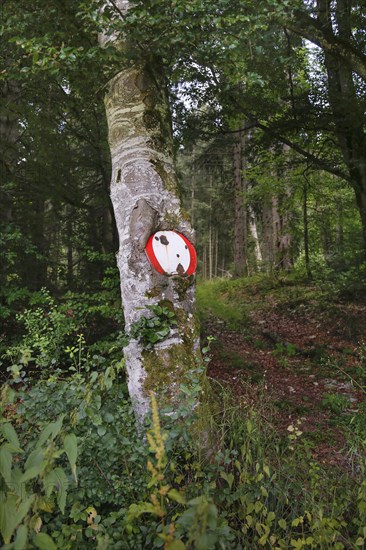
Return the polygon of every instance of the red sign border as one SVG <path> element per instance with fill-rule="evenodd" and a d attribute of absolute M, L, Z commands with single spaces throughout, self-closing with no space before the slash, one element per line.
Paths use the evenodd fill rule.
<path fill-rule="evenodd" d="M 149 238 L 146 245 L 145 250 L 147 256 L 151 264 L 156 271 L 164 275 L 171 276 L 177 276 L 177 274 L 167 274 L 162 267 L 156 257 L 153 250 L 153 239 L 157 232 L 154 232 Z M 188 248 L 190 255 L 190 263 L 188 268 L 184 276 L 189 276 L 195 273 L 197 266 L 197 256 L 195 248 L 191 242 L 181 233 L 174 230 L 168 230 L 175 233 L 181 237 L 184 241 Z"/>

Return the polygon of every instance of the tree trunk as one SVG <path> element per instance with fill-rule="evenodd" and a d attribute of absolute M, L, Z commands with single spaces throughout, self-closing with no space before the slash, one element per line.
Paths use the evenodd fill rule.
<path fill-rule="evenodd" d="M 344 161 L 348 169 L 361 219 L 364 245 L 364 254 L 366 258 L 366 142 L 364 110 L 361 103 L 362 93 L 360 88 L 355 85 L 352 69 L 340 56 L 328 49 L 324 49 L 324 59 L 327 73 L 329 102 L 332 110 L 336 133 Z M 336 25 L 339 38 L 346 42 L 352 43 L 351 2 L 347 0 L 336 0 L 334 13 L 332 13 L 330 0 L 317 0 L 318 18 L 323 27 L 330 35 L 334 34 L 333 21 Z"/>
<path fill-rule="evenodd" d="M 67 269 L 66 278 L 68 290 L 72 290 L 74 281 L 73 260 L 73 224 L 72 215 L 73 213 L 71 208 L 67 206 L 66 210 L 66 214 L 67 218 L 66 224 L 67 242 L 66 240 L 67 250 Z"/>
<path fill-rule="evenodd" d="M 199 337 L 195 314 L 195 292 L 194 277 L 169 277 L 158 273 L 151 266 L 145 253 L 145 246 L 150 234 L 160 230 L 177 230 L 193 242 L 194 236 L 190 223 L 182 208 L 173 160 L 173 144 L 169 108 L 164 79 L 161 73 L 159 63 L 152 59 L 144 61 L 135 61 L 113 78 L 108 85 L 105 100 L 112 165 L 111 195 L 119 237 L 118 265 L 121 279 L 121 290 L 126 332 L 143 317 L 152 316 L 148 306 L 158 304 L 174 311 L 177 321 L 166 339 L 156 344 L 153 349 L 146 349 L 140 340 L 131 338 L 124 352 L 128 377 L 128 387 L 137 418 L 141 421 L 149 410 L 149 391 L 167 390 L 170 398 L 174 403 L 178 388 L 188 371 L 194 368 L 199 357 Z M 128 2 L 120 1 L 117 5 L 122 11 L 128 9 Z M 105 43 L 105 37 L 101 37 L 101 44 Z"/>
<path fill-rule="evenodd" d="M 0 193 L 0 213 L 1 219 L 0 223 L 9 223 L 13 220 L 12 205 L 12 197 L 11 192 L 5 184 L 13 180 L 18 154 L 16 143 L 19 137 L 19 123 L 15 108 L 17 101 L 19 92 L 17 84 L 13 80 L 2 84 L 0 88 L 1 107 L 0 108 L 0 180 L 1 184 Z"/>
<path fill-rule="evenodd" d="M 308 181 L 304 175 L 303 194 L 303 214 L 304 236 L 304 242 L 305 262 L 307 277 L 310 278 L 312 277 L 310 263 L 309 240 L 309 235 L 308 212 Z"/>
<path fill-rule="evenodd" d="M 262 217 L 263 235 L 263 255 L 266 269 L 267 273 L 271 273 L 274 267 L 275 259 L 275 252 L 273 230 L 273 210 L 271 204 L 266 201 L 267 204 L 263 205 Z"/>
<path fill-rule="evenodd" d="M 247 274 L 247 223 L 246 200 L 246 186 L 245 163 L 245 151 L 244 132 L 239 132 L 233 148 L 234 187 L 234 277 L 240 277 Z"/>
<path fill-rule="evenodd" d="M 248 205 L 249 227 L 252 239 L 254 243 L 254 247 L 255 265 L 257 270 L 261 271 L 263 260 L 262 254 L 259 241 L 255 213 L 252 207 Z"/>

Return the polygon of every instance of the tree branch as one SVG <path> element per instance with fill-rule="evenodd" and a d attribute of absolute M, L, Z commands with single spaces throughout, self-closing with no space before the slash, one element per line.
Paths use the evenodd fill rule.
<path fill-rule="evenodd" d="M 286 21 L 284 24 L 287 29 L 298 35 L 302 36 L 322 49 L 337 56 L 348 66 L 364 80 L 366 81 L 366 56 L 349 41 L 343 39 L 335 35 L 331 30 L 324 28 L 320 21 L 303 12 L 297 11 L 295 14 L 295 19 L 293 23 Z"/>
<path fill-rule="evenodd" d="M 224 134 L 244 132 L 254 127 L 258 128 L 268 135 L 280 142 L 288 146 L 309 161 L 316 167 L 343 179 L 348 182 L 352 182 L 349 175 L 341 170 L 331 165 L 326 161 L 317 157 L 296 143 L 273 130 L 271 127 L 257 121 L 252 121 L 245 124 L 244 127 L 234 130 L 222 130 Z"/>

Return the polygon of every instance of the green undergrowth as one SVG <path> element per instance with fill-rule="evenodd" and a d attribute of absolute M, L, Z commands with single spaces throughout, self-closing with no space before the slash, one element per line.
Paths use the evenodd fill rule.
<path fill-rule="evenodd" d="M 204 322 L 211 316 L 226 322 L 231 328 L 237 328 L 248 323 L 248 313 L 252 310 L 259 308 L 264 309 L 271 307 L 275 304 L 279 308 L 283 307 L 290 310 L 300 305 L 319 303 L 324 304 L 328 298 L 333 300 L 333 297 L 314 283 L 299 280 L 289 276 L 276 277 L 262 274 L 235 280 L 229 279 L 219 279 L 199 282 L 197 286 L 197 301 L 200 318 Z"/>
<path fill-rule="evenodd" d="M 360 284 L 356 287 L 350 286 L 345 294 L 346 277 L 340 277 L 336 280 L 316 278 L 309 280 L 296 274 L 297 273 L 276 275 L 259 274 L 239 279 L 218 279 L 199 282 L 197 286 L 197 300 L 199 316 L 203 325 L 212 317 L 224 323 L 231 329 L 241 331 L 250 331 L 251 324 L 249 316 L 252 311 L 259 310 L 265 312 L 275 309 L 280 312 L 319 315 L 327 317 L 347 316 L 350 335 L 357 338 L 362 335 L 363 325 L 357 317 L 357 312 L 353 312 L 351 307 L 340 312 L 340 308 L 357 303 L 366 301 L 366 289 Z"/>
<path fill-rule="evenodd" d="M 152 393 L 152 414 L 138 430 L 128 394 L 121 350 L 125 342 L 122 337 L 108 344 L 89 339 L 77 330 L 77 321 L 84 314 L 71 314 L 46 293 L 43 302 L 20 312 L 25 334 L 10 348 L 6 370 L 7 380 L 1 393 L 0 450 L 0 546 L 5 550 L 76 550 L 81 549 L 146 550 L 162 548 L 168 550 L 261 549 L 334 549 L 363 548 L 366 543 L 366 411 L 364 402 L 359 405 L 357 414 L 348 410 L 348 403 L 331 389 L 325 396 L 320 408 L 342 417 L 346 439 L 344 451 L 345 462 L 342 467 L 320 464 L 313 458 L 314 438 L 302 431 L 301 422 L 289 419 L 285 433 L 279 434 L 272 423 L 279 409 L 292 411 L 292 404 L 284 401 L 273 403 L 262 377 L 254 378 L 258 370 L 255 363 L 243 360 L 234 350 L 218 349 L 222 359 L 247 375 L 248 382 L 256 385 L 256 401 L 236 397 L 229 388 L 206 378 L 203 366 L 198 365 L 181 381 L 175 406 L 163 406 L 163 395 L 157 400 Z M 237 330 L 248 329 L 248 314 L 251 307 L 263 307 L 264 292 L 283 305 L 288 296 L 284 289 L 292 288 L 291 300 L 303 299 L 319 291 L 312 286 L 260 276 L 249 280 L 207 282 L 199 285 L 198 294 L 201 319 L 209 321 L 213 316 Z M 154 309 L 152 318 L 142 322 L 138 328 L 145 343 L 153 346 L 152 333 L 156 328 L 165 332 L 171 322 L 167 311 Z M 360 346 L 357 368 L 358 390 L 365 392 L 365 347 Z M 293 349 L 276 347 L 275 354 L 291 361 Z M 208 358 L 211 344 L 219 346 L 211 337 L 202 354 Z M 303 414 L 314 404 L 303 402 L 298 414 Z M 320 432 L 315 435 L 323 444 L 328 435 Z M 265 344 L 257 339 L 256 347 L 261 350 Z"/>
<path fill-rule="evenodd" d="M 66 380 L 59 376 L 40 381 L 25 391 L 11 384 L 5 387 L 2 394 L 3 417 L 0 436 L 1 492 L 0 530 L 4 549 L 18 550 L 35 548 L 76 550 L 80 548 L 125 550 L 163 548 L 169 550 L 328 548 L 362 548 L 366 539 L 365 438 L 352 436 L 353 474 L 345 470 L 321 467 L 311 456 L 311 443 L 304 436 L 299 425 L 289 423 L 287 436 L 279 436 L 273 428 L 264 385 L 256 407 L 243 401 L 239 406 L 228 389 L 216 383 L 203 382 L 203 369 L 194 370 L 180 387 L 180 405 L 159 410 L 159 404 L 152 395 L 152 416 L 138 434 L 120 369 L 116 367 L 101 373 L 75 373 Z M 202 405 L 195 407 L 199 395 Z"/>
<path fill-rule="evenodd" d="M 239 329 L 247 324 L 248 320 L 246 303 L 242 300 L 238 303 L 232 299 L 233 292 L 239 287 L 237 285 L 238 281 L 229 281 L 225 279 L 214 280 L 202 282 L 197 285 L 197 304 L 200 321 L 205 322 L 211 317 L 224 321 L 233 329 Z"/>

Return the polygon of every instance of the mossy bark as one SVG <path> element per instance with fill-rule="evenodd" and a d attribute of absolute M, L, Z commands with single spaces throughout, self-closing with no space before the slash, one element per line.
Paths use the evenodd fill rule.
<path fill-rule="evenodd" d="M 182 208 L 173 158 L 173 146 L 170 113 L 164 78 L 158 62 L 152 59 L 143 59 L 141 55 L 109 82 L 105 99 L 112 164 L 111 198 L 114 208 L 120 243 L 117 259 L 121 278 L 121 291 L 126 327 L 126 331 L 143 316 L 152 316 L 146 307 L 163 301 L 170 303 L 179 321 L 165 340 L 156 344 L 153 350 L 144 350 L 141 341 L 133 339 L 124 350 L 128 377 L 128 386 L 137 417 L 141 420 L 149 409 L 148 392 L 167 388 L 170 396 L 174 395 L 185 372 L 193 367 L 199 353 L 199 338 L 195 316 L 195 284 L 194 277 L 182 280 L 160 274 L 153 270 L 144 251 L 147 240 L 153 232 L 161 230 L 176 230 L 194 242 L 194 233 L 187 217 Z M 123 1 L 119 3 L 122 10 L 128 9 L 128 2 Z"/>

